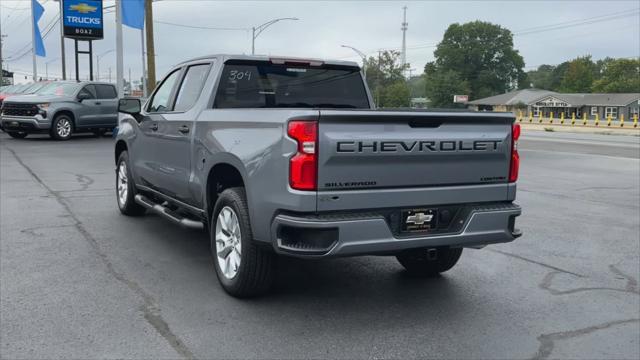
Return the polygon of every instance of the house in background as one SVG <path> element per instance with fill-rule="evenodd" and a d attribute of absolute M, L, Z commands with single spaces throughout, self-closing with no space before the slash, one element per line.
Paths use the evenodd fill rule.
<path fill-rule="evenodd" d="M 615 120 L 624 115 L 625 119 L 631 119 L 639 114 L 640 102 L 640 93 L 604 94 L 578 94 L 558 93 L 551 91 L 535 89 L 525 89 L 476 100 L 467 103 L 468 108 L 480 111 L 496 111 L 513 112 L 518 115 L 521 111 L 524 116 L 531 116 L 536 117 L 540 116 L 547 117 L 553 113 L 554 117 L 559 117 L 563 112 L 568 119 L 574 114 L 578 118 L 582 118 L 584 113 L 590 119 L 595 119 L 596 115 L 603 120 L 610 116 Z"/>
<path fill-rule="evenodd" d="M 528 104 L 543 97 L 556 93 L 552 91 L 536 89 L 524 89 L 510 92 L 468 102 L 467 103 L 467 107 L 473 110 L 480 111 L 488 111 L 511 112 L 517 113 L 519 111 L 527 112 Z"/>

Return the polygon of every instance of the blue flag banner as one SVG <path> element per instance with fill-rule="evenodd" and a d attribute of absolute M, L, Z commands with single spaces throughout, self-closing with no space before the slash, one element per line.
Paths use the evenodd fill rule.
<path fill-rule="evenodd" d="M 34 44 L 33 44 L 36 55 L 42 57 L 46 57 L 46 52 L 43 41 L 41 33 L 39 27 L 38 22 L 41 18 L 43 16 L 44 10 L 43 6 L 36 0 L 32 0 L 32 9 L 34 32 L 35 36 L 34 37 Z"/>
<path fill-rule="evenodd" d="M 122 12 L 122 23 L 127 26 L 133 28 L 142 30 L 144 27 L 144 15 L 145 0 L 121 0 Z"/>

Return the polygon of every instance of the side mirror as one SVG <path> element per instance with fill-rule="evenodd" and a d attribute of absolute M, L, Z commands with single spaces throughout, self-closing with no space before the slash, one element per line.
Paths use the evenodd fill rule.
<path fill-rule="evenodd" d="M 139 99 L 135 98 L 123 98 L 119 100 L 118 108 L 118 112 L 120 112 L 132 115 L 136 115 L 140 113 L 141 111 L 141 103 Z"/>
<path fill-rule="evenodd" d="M 84 100 L 92 98 L 91 97 L 91 95 L 85 92 L 81 91 L 77 96 L 78 101 L 81 102 Z"/>

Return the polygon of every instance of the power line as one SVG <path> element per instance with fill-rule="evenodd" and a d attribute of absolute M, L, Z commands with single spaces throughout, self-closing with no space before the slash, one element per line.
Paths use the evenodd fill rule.
<path fill-rule="evenodd" d="M 211 27 L 203 26 L 187 25 L 175 23 L 164 21 L 154 20 L 154 23 L 156 23 L 174 26 L 186 28 L 199 29 L 211 30 L 234 31 L 246 31 L 250 30 L 249 28 L 233 27 Z"/>

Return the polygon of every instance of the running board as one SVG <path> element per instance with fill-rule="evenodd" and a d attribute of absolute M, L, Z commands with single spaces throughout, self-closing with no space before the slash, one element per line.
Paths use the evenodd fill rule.
<path fill-rule="evenodd" d="M 187 228 L 198 230 L 203 230 L 205 225 L 201 222 L 182 217 L 179 217 L 171 213 L 169 209 L 159 204 L 153 202 L 147 198 L 139 194 L 135 196 L 135 202 L 139 204 L 147 209 L 152 211 L 176 224 L 180 225 Z"/>

